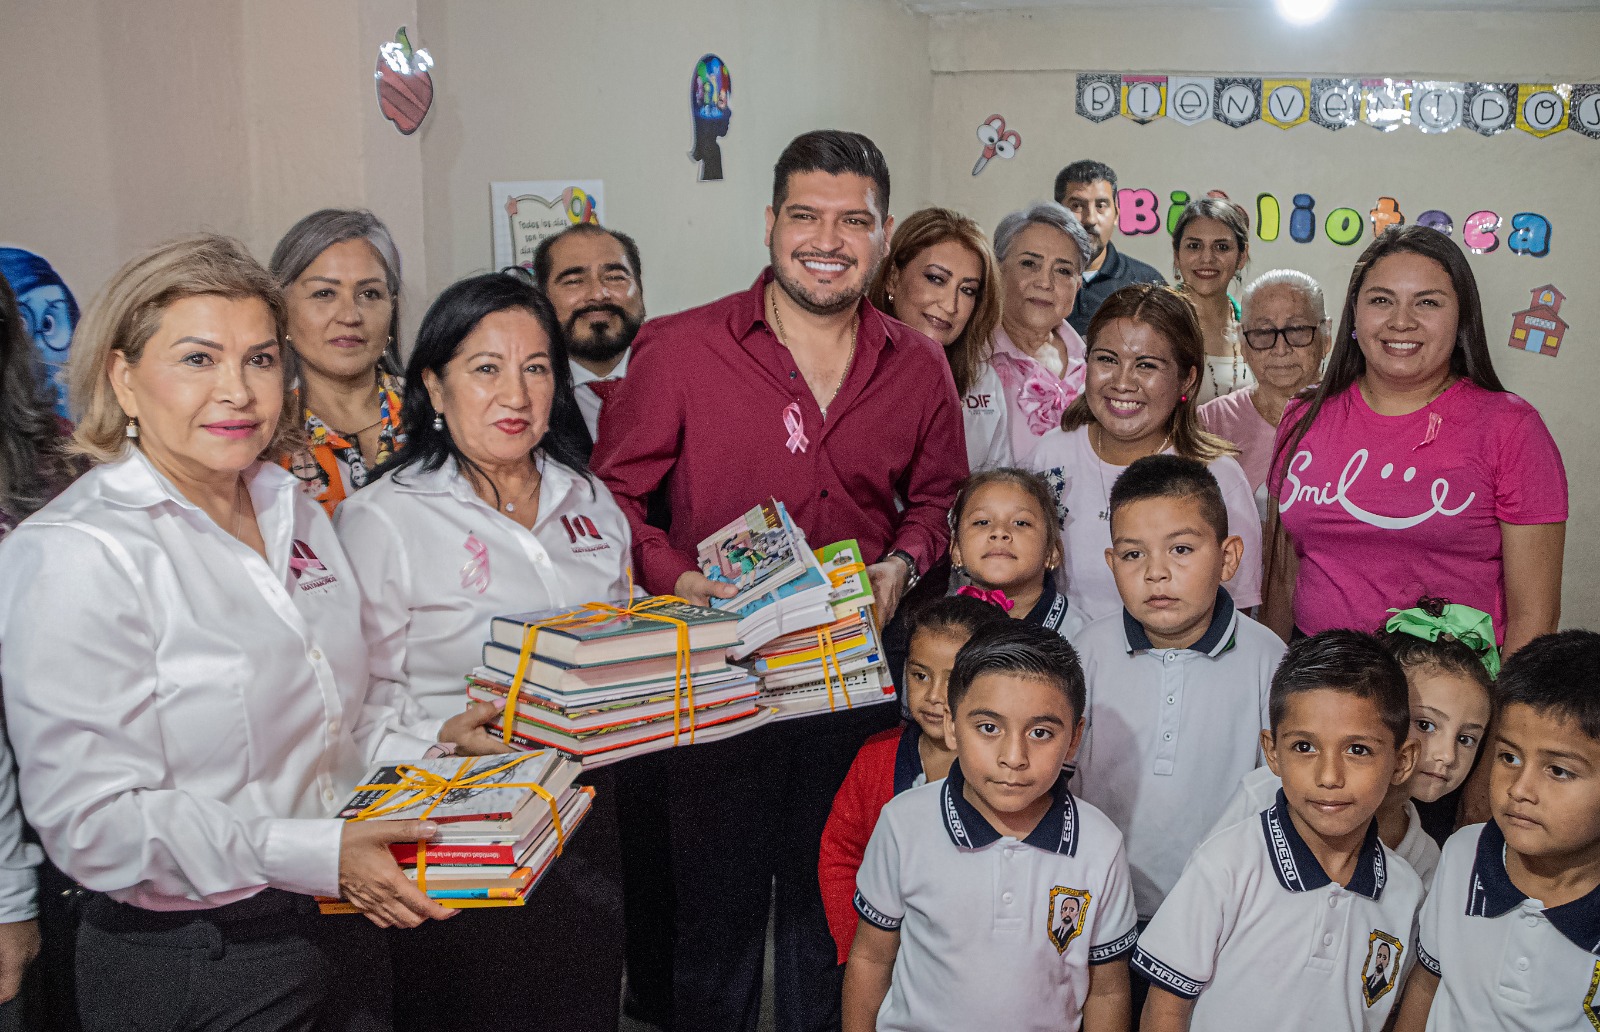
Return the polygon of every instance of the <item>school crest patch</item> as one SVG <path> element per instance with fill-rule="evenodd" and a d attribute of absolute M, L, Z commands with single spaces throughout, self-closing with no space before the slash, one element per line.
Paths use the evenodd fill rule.
<path fill-rule="evenodd" d="M 1088 891 L 1055 885 L 1050 891 L 1047 926 L 1049 938 L 1060 953 L 1064 953 L 1068 946 L 1081 932 L 1087 921 L 1092 896 Z"/>
<path fill-rule="evenodd" d="M 1583 1004 L 1583 1013 L 1596 1031 L 1600 1032 L 1600 1016 L 1595 1009 L 1597 994 L 1600 990 L 1600 962 L 1597 961 L 1588 992 Z"/>
<path fill-rule="evenodd" d="M 1399 939 L 1375 928 L 1369 935 L 1369 946 L 1361 974 L 1361 990 L 1366 1005 L 1369 1009 L 1393 989 L 1401 966 L 1401 958 L 1404 948 Z"/>

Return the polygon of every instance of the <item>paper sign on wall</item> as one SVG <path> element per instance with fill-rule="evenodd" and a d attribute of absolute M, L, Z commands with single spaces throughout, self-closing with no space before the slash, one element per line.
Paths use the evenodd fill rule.
<path fill-rule="evenodd" d="M 1600 139 L 1600 84 L 1584 84 L 1573 86 L 1569 100 L 1569 128 L 1593 139 Z"/>
<path fill-rule="evenodd" d="M 1530 307 L 1513 315 L 1512 328 L 1508 344 L 1514 349 L 1555 357 L 1569 326 L 1558 314 L 1565 296 L 1550 283 L 1533 289 Z"/>
<path fill-rule="evenodd" d="M 1214 79 L 1214 119 L 1230 126 L 1238 128 L 1255 121 L 1260 117 L 1262 90 L 1262 79 L 1250 77 L 1237 77 L 1229 78 L 1219 77 Z"/>
<path fill-rule="evenodd" d="M 1413 85 L 1410 81 L 1385 78 L 1362 80 L 1360 119 L 1366 124 L 1384 132 L 1389 132 L 1410 123 Z"/>
<path fill-rule="evenodd" d="M 1516 126 L 1537 137 L 1545 137 L 1566 129 L 1568 121 L 1567 99 L 1571 91 L 1570 85 L 1542 84 L 1521 84 L 1515 120 Z"/>
<path fill-rule="evenodd" d="M 495 182 L 490 186 L 494 261 L 496 269 L 515 265 L 531 269 L 535 251 L 542 240 L 580 222 L 601 222 L 603 209 L 603 182 L 599 180 L 557 180 L 547 181 Z"/>
<path fill-rule="evenodd" d="M 1077 75 L 1076 90 L 1076 110 L 1080 116 L 1095 122 L 1102 122 L 1117 115 L 1120 104 L 1120 76 L 1109 73 L 1086 73 Z"/>
<path fill-rule="evenodd" d="M 1413 119 L 1422 132 L 1432 134 L 1448 132 L 1460 126 L 1463 122 L 1466 99 L 1466 87 L 1462 82 L 1416 82 L 1412 104 Z"/>
<path fill-rule="evenodd" d="M 1496 135 L 1512 126 L 1516 114 L 1518 87 L 1516 83 L 1493 83 L 1474 82 L 1466 84 L 1466 102 L 1463 114 L 1464 125 L 1487 137 Z"/>
<path fill-rule="evenodd" d="M 1338 130 L 1356 123 L 1359 111 L 1359 85 L 1354 79 L 1314 78 L 1311 82 L 1310 120 L 1327 129 Z"/>
<path fill-rule="evenodd" d="M 1187 126 L 1191 126 L 1212 119 L 1215 83 L 1212 77 L 1175 77 L 1168 77 L 1167 117 Z"/>
<path fill-rule="evenodd" d="M 1123 116 L 1139 124 L 1146 124 L 1165 115 L 1168 93 L 1168 81 L 1166 76 L 1126 75 L 1122 77 L 1120 95 L 1120 111 Z"/>
<path fill-rule="evenodd" d="M 1263 120 L 1281 129 L 1287 130 L 1309 120 L 1311 83 L 1309 79 L 1275 80 L 1263 80 Z"/>

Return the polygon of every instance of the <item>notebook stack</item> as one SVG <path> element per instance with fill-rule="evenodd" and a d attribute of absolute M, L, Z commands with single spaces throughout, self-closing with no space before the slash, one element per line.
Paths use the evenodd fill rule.
<path fill-rule="evenodd" d="M 713 605 L 739 616 L 739 643 L 731 653 L 760 677 L 762 702 L 776 710 L 775 720 L 890 701 L 896 692 L 882 651 L 870 584 L 855 540 L 841 541 L 813 552 L 781 502 L 771 499 L 699 544 L 699 566 L 709 579 L 735 584 L 741 590 L 733 599 L 714 601 Z"/>
<path fill-rule="evenodd" d="M 384 764 L 372 768 L 336 815 L 344 819 L 395 821 L 426 819 L 438 825 L 437 835 L 427 843 L 395 843 L 389 847 L 407 877 L 437 903 L 452 908 L 520 906 L 589 812 L 594 790 L 572 784 L 581 767 L 551 748 L 508 756 L 450 757 Z M 340 900 L 318 899 L 323 913 L 351 913 L 355 908 Z"/>
<path fill-rule="evenodd" d="M 737 642 L 737 616 L 681 602 L 649 599 L 633 603 L 633 613 L 617 615 L 582 607 L 498 617 L 491 622 L 490 639 L 483 647 L 483 663 L 468 678 L 468 696 L 478 700 L 506 699 L 514 717 L 510 742 L 527 749 L 553 748 L 594 767 L 644 753 L 726 737 L 747 730 L 772 716 L 757 702 L 758 684 L 749 671 L 728 663 L 728 652 Z M 679 650 L 679 626 L 662 618 L 680 621 L 687 627 L 687 650 Z M 492 734 L 504 736 L 503 717 L 488 728 Z"/>

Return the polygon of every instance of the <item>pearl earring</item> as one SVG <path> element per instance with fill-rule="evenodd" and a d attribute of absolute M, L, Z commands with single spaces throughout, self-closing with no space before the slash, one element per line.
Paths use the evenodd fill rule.
<path fill-rule="evenodd" d="M 442 414 L 436 414 L 432 423 L 433 430 L 442 432 L 444 429 L 444 420 Z"/>
<path fill-rule="evenodd" d="M 885 296 L 887 296 L 887 301 L 892 305 L 894 301 L 894 296 L 891 292 Z"/>
<path fill-rule="evenodd" d="M 125 428 L 125 437 L 129 439 L 137 439 L 139 436 L 139 432 L 136 419 L 130 417 Z"/>

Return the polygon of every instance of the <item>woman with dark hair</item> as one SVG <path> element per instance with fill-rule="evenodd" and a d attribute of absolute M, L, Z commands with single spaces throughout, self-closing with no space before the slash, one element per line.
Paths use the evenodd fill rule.
<path fill-rule="evenodd" d="M 370 211 L 323 209 L 303 218 L 288 231 L 275 248 L 268 267 L 284 293 L 289 318 L 287 338 L 297 361 L 297 413 L 303 419 L 307 443 L 282 461 L 331 516 L 342 501 L 369 482 L 375 467 L 390 458 L 403 444 L 397 337 L 401 283 L 400 256 L 388 228 Z"/>
<path fill-rule="evenodd" d="M 1236 449 L 1228 442 L 1206 431 L 1199 420 L 1194 394 L 1206 356 L 1193 306 L 1176 290 L 1159 284 L 1137 284 L 1119 289 L 1104 301 L 1089 325 L 1085 392 L 1064 412 L 1060 427 L 1043 436 L 1027 463 L 1057 489 L 1065 557 L 1056 574 L 1059 588 L 1068 596 L 1071 627 L 1121 611 L 1122 602 L 1104 555 L 1111 546 L 1109 518 L 1111 486 L 1126 467 L 1145 455 L 1171 452 L 1204 463 L 1217 480 L 1228 512 L 1229 533 L 1243 539 L 1243 557 L 1234 576 L 1224 583 L 1239 610 L 1253 607 L 1260 603 L 1261 525 L 1245 473 L 1236 460 Z"/>
<path fill-rule="evenodd" d="M 1391 608 L 1404 608 L 1421 596 L 1444 597 L 1489 613 L 1506 654 L 1557 628 L 1568 494 L 1560 452 L 1535 408 L 1501 386 L 1490 359 L 1477 286 L 1463 252 L 1447 235 L 1415 225 L 1389 229 L 1370 244 L 1354 268 L 1326 372 L 1312 395 L 1289 403 L 1279 428 L 1269 483 L 1275 515 L 1266 621 L 1281 634 L 1366 626 Z"/>
<path fill-rule="evenodd" d="M 1242 209 L 1221 197 L 1205 197 L 1190 201 L 1179 217 L 1172 233 L 1175 274 L 1179 288 L 1194 306 L 1205 343 L 1205 367 L 1195 395 L 1200 404 L 1255 384 L 1241 344 L 1239 306 L 1228 290 L 1240 278 L 1249 259 L 1249 222 Z"/>
<path fill-rule="evenodd" d="M 385 685 L 412 731 L 423 736 L 464 707 L 463 677 L 481 662 L 481 646 L 493 616 L 626 598 L 631 529 L 605 486 L 588 473 L 583 429 L 555 311 L 541 292 L 520 278 L 494 273 L 462 280 L 443 291 L 424 317 L 407 369 L 403 409 L 406 444 L 373 485 L 341 505 L 334 521 L 363 592 L 362 620 L 375 686 Z M 542 1028 L 615 1029 L 620 991 L 622 951 L 614 797 L 603 789 L 582 830 L 523 908 L 480 911 L 408 939 L 395 956 L 397 1027 L 436 1030 L 523 1027 L 534 1014 Z M 487 979 L 484 957 L 514 957 L 517 970 L 540 976 Z M 468 996 L 450 989 L 464 984 L 483 987 Z"/>
<path fill-rule="evenodd" d="M 964 399 L 963 417 L 969 467 L 973 470 L 1010 466 L 1013 460 L 1004 387 L 989 360 L 993 334 L 999 325 L 1001 308 L 997 266 L 989 244 L 977 222 L 947 209 L 926 207 L 897 223 L 888 255 L 867 295 L 872 304 L 934 340 L 943 348 L 959 393 Z"/>

